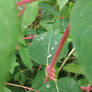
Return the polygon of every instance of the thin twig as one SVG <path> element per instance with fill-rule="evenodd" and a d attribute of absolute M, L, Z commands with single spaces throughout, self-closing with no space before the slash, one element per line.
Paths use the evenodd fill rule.
<path fill-rule="evenodd" d="M 22 88 L 28 90 L 34 91 L 35 92 L 39 92 L 39 91 L 29 87 L 19 85 L 10 83 L 6 83 L 4 84 L 9 85 Z"/>
<path fill-rule="evenodd" d="M 58 74 L 60 71 L 64 66 L 67 61 L 71 55 L 75 50 L 75 48 L 73 48 L 65 59 L 60 68 L 59 69 Z"/>

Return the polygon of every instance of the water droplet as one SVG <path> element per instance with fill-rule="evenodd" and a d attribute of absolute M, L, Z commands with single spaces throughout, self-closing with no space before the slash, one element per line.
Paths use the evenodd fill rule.
<path fill-rule="evenodd" d="M 45 35 L 42 35 L 43 38 Z"/>
<path fill-rule="evenodd" d="M 47 84 L 46 87 L 49 88 L 52 86 L 49 84 Z"/>
<path fill-rule="evenodd" d="M 54 47 L 50 48 L 53 50 L 54 50 Z"/>
<path fill-rule="evenodd" d="M 49 53 L 48 58 L 52 56 L 52 54 L 50 54 Z"/>
<path fill-rule="evenodd" d="M 25 24 L 24 28 L 26 29 L 27 27 Z"/>
<path fill-rule="evenodd" d="M 39 41 L 41 39 L 36 39 Z"/>
<path fill-rule="evenodd" d="M 43 37 L 40 38 L 43 39 Z"/>
<path fill-rule="evenodd" d="M 55 42 L 55 45 L 57 45 L 57 42 Z"/>

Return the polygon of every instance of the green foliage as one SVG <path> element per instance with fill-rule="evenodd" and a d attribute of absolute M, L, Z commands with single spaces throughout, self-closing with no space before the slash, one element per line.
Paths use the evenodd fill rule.
<path fill-rule="evenodd" d="M 92 16 L 92 10 L 91 12 L 92 6 L 92 1 L 84 0 L 85 1 L 79 0 L 76 2 L 75 8 L 74 6 L 71 18 L 71 35 L 74 45 L 76 48 L 78 56 L 78 60 L 80 63 L 83 70 L 83 71 L 89 80 L 92 85 L 92 80 L 91 75 L 92 77 L 92 70 L 91 72 L 92 68 L 91 58 L 92 52 L 92 41 L 91 37 L 92 37 L 91 33 L 92 27 L 91 28 L 92 24 L 91 18 Z"/>
<path fill-rule="evenodd" d="M 92 25 L 92 19 L 91 21 L 92 13 L 92 1 L 90 0 L 38 0 L 31 2 L 25 0 L 25 2 L 21 0 L 9 0 L 8 3 L 4 1 L 0 1 L 0 34 L 0 88 L 0 92 L 34 92 L 25 88 L 33 88 L 33 90 L 37 90 L 40 92 L 81 92 L 80 86 L 84 86 L 86 87 L 89 83 L 92 84 L 92 67 L 91 61 L 92 49 L 92 38 L 91 40 L 92 34 L 91 35 Z M 44 83 L 45 77 L 48 75 L 46 67 L 50 64 L 52 68 L 55 68 L 55 74 L 57 81 L 52 81 L 51 79 L 46 83 Z M 64 46 L 62 45 L 61 47 L 60 42 L 64 42 L 65 38 L 64 37 L 68 34 L 64 34 L 69 30 L 66 29 L 67 25 L 70 21 L 70 34 Z M 51 62 L 54 55 L 56 56 L 55 61 L 58 56 L 57 62 L 56 60 L 55 63 Z M 60 55 L 58 54 L 59 50 L 57 50 L 59 45 L 60 48 L 64 47 L 63 48 L 61 52 Z M 20 5 L 16 7 L 16 2 L 21 3 L 21 2 L 25 4 L 21 5 Z M 71 52 L 71 48 L 75 48 L 75 53 Z M 22 13 L 21 17 L 19 20 L 17 15 L 21 14 Z M 5 82 L 9 82 L 11 83 L 7 83 L 7 87 L 6 88 L 4 84 Z M 24 13 L 22 10 L 24 6 L 25 8 Z M 54 74 L 53 74 L 49 76 L 49 79 L 52 75 L 52 78 Z M 54 69 L 53 70 L 53 71 L 48 71 L 54 73 Z M 26 37 L 29 39 L 24 39 Z M 79 62 L 74 62 L 76 60 Z M 17 11 L 16 13 L 16 9 L 18 9 Z M 8 84 L 12 84 L 12 86 L 10 85 Z M 11 74 L 11 76 L 8 75 Z M 32 36 L 34 35 L 35 37 Z M 54 53 L 57 52 L 56 54 Z"/>

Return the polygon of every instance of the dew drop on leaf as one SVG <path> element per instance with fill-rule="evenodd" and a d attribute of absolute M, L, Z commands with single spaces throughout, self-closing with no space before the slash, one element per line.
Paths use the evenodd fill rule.
<path fill-rule="evenodd" d="M 50 54 L 49 53 L 48 58 L 52 56 L 52 54 Z"/>
<path fill-rule="evenodd" d="M 55 42 L 55 45 L 57 45 L 57 42 Z"/>
<path fill-rule="evenodd" d="M 26 29 L 27 27 L 25 24 L 24 28 Z"/>
<path fill-rule="evenodd" d="M 52 85 L 48 84 L 47 83 L 46 88 L 50 88 L 51 86 Z"/>
<path fill-rule="evenodd" d="M 54 47 L 50 48 L 53 50 L 54 50 Z"/>
<path fill-rule="evenodd" d="M 39 41 L 41 39 L 36 39 Z"/>
<path fill-rule="evenodd" d="M 43 37 L 40 38 L 43 39 Z"/>

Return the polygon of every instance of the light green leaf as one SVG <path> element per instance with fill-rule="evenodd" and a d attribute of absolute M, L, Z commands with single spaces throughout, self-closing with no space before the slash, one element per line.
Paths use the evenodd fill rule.
<path fill-rule="evenodd" d="M 71 35 L 74 45 L 76 48 L 76 49 L 78 56 L 78 61 L 79 61 L 83 71 L 85 74 L 87 78 L 88 80 L 89 78 L 89 80 L 92 85 L 92 61 L 91 63 L 92 55 L 92 38 L 91 40 L 92 36 L 92 19 L 91 21 L 92 15 L 92 1 L 90 0 L 85 0 L 81 1 L 83 0 L 78 0 L 76 3 L 74 8 L 73 9 L 72 15 L 71 18 Z"/>
<path fill-rule="evenodd" d="M 12 92 L 9 88 L 5 87 L 4 90 L 5 88 L 5 92 Z"/>
<path fill-rule="evenodd" d="M 62 10 L 62 9 L 66 4 L 67 2 L 68 4 L 68 0 L 57 0 L 57 4 L 59 5 L 59 9 Z"/>
<path fill-rule="evenodd" d="M 19 29 L 18 24 L 19 24 L 17 19 L 16 6 L 16 1 L 14 0 L 8 0 L 8 4 L 7 2 L 4 1 L 6 0 L 0 0 L 0 10 L 1 8 L 0 13 L 0 92 L 4 92 L 1 87 L 2 87 L 3 82 L 7 81 L 7 79 L 10 79 L 8 77 L 10 65 L 12 56 L 14 52 L 17 41 L 17 39 L 19 35 L 19 31 L 18 27 Z"/>
<path fill-rule="evenodd" d="M 9 71 L 12 75 L 13 74 L 15 67 L 19 65 L 16 61 L 16 57 L 15 53 L 12 57 L 10 67 Z"/>
<path fill-rule="evenodd" d="M 41 34 L 35 38 L 31 44 L 30 49 L 29 47 L 30 51 L 30 55 L 31 59 L 39 64 L 44 64 L 42 65 L 50 64 L 51 61 L 54 54 L 55 54 L 56 50 L 57 47 L 61 39 L 62 36 L 63 35 L 57 32 L 49 31 L 51 32 L 46 32 Z M 68 47 L 67 43 L 61 53 L 60 58 L 64 58 L 66 56 L 67 52 L 67 45 Z"/>
<path fill-rule="evenodd" d="M 23 30 L 27 25 L 28 27 L 31 23 L 32 25 L 32 23 L 36 18 L 38 15 L 38 2 L 36 1 L 31 3 L 27 5 L 26 4 L 26 9 L 23 15 L 23 20 L 22 18 L 23 25 L 22 23 Z"/>
<path fill-rule="evenodd" d="M 76 64 L 70 64 L 66 65 L 63 69 L 68 72 L 76 73 L 79 74 L 83 74 L 82 70 L 80 66 Z"/>

